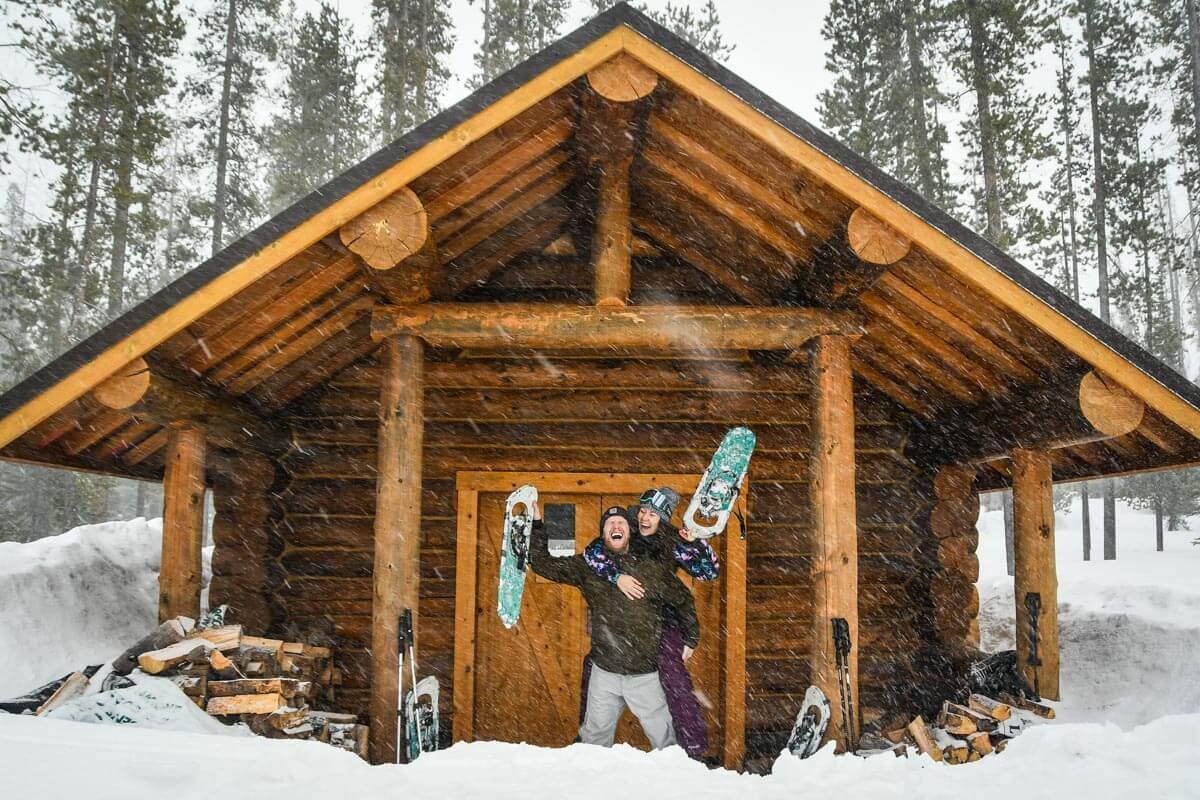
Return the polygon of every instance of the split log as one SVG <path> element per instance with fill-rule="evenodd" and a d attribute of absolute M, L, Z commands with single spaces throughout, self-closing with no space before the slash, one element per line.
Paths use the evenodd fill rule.
<path fill-rule="evenodd" d="M 626 53 L 622 52 L 591 70 L 587 74 L 587 80 L 592 89 L 607 100 L 624 103 L 631 102 L 647 96 L 656 88 L 658 81 L 657 73 Z"/>
<path fill-rule="evenodd" d="M 938 718 L 937 724 L 948 732 L 958 736 L 964 736 L 977 732 L 977 727 L 974 721 L 968 716 L 955 713 L 947 709 L 944 704 L 943 709 Z"/>
<path fill-rule="evenodd" d="M 923 423 L 919 431 L 914 432 L 907 451 L 911 457 L 925 463 L 944 464 L 969 464 L 1006 458 L 1016 449 L 1049 450 L 1109 439 L 1129 433 L 1138 427 L 1144 415 L 1144 403 L 1110 380 L 1096 373 L 1087 373 L 1079 381 L 1042 387 L 1024 394 L 986 402 L 970 408 L 953 411 Z"/>
<path fill-rule="evenodd" d="M 205 630 L 198 633 L 192 638 L 200 638 L 212 644 L 217 650 L 222 652 L 238 648 L 241 644 L 242 634 L 242 625 L 228 625 L 218 628 Z"/>
<path fill-rule="evenodd" d="M 957 715 L 963 716 L 968 718 L 974 723 L 976 731 L 985 732 L 990 732 L 996 730 L 998 721 L 990 716 L 965 706 L 947 701 L 943 706 L 946 710 Z"/>
<path fill-rule="evenodd" d="M 1012 716 L 1012 706 L 980 694 L 972 694 L 968 699 L 968 708 L 989 716 L 998 721 L 1006 721 Z"/>
<path fill-rule="evenodd" d="M 268 714 L 286 706 L 284 699 L 279 693 L 268 693 L 264 694 L 252 694 L 210 698 L 206 707 L 207 713 L 214 716 L 219 716 L 241 714 Z"/>
<path fill-rule="evenodd" d="M 1006 694 L 1002 694 L 1001 699 L 1008 704 L 1029 712 L 1046 719 L 1055 719 L 1056 715 L 1056 711 L 1050 706 L 1020 697 L 1016 697 Z"/>
<path fill-rule="evenodd" d="M 381 306 L 372 315 L 371 336 L 378 341 L 400 333 L 419 337 L 431 346 L 468 349 L 529 348 L 658 348 L 688 351 L 699 348 L 733 350 L 796 350 L 816 336 L 828 334 L 860 335 L 863 331 L 860 317 L 854 312 L 816 308 L 665 306 L 661 307 L 607 308 L 545 304 L 471 304 L 433 303 L 409 307 Z"/>
<path fill-rule="evenodd" d="M 943 752 L 935 743 L 931 732 L 921 716 L 917 716 L 907 725 L 907 730 L 921 753 L 928 755 L 936 761 L 943 761 Z"/>
<path fill-rule="evenodd" d="M 851 248 L 860 259 L 872 264 L 883 265 L 890 265 L 904 258 L 912 247 L 910 240 L 860 206 L 851 214 L 847 229 L 847 239 Z"/>
<path fill-rule="evenodd" d="M 209 665 L 216 673 L 222 677 L 228 677 L 238 674 L 237 668 L 234 662 L 226 656 L 219 650 L 213 650 L 209 655 Z"/>
<path fill-rule="evenodd" d="M 339 233 L 342 242 L 374 269 L 388 270 L 421 249 L 429 235 L 429 223 L 426 209 L 414 192 L 409 187 L 404 187 L 342 226 Z"/>
<path fill-rule="evenodd" d="M 943 747 L 941 752 L 943 757 L 941 760 L 948 764 L 960 764 L 967 763 L 971 755 L 971 751 L 967 743 L 957 742 Z"/>
<path fill-rule="evenodd" d="M 991 754 L 994 750 L 989 733 L 981 731 L 967 736 L 967 742 L 972 751 L 973 751 L 981 756 Z"/>
<path fill-rule="evenodd" d="M 127 675 L 138 666 L 138 656 L 149 651 L 159 650 L 180 641 L 189 633 L 194 622 L 190 618 L 178 617 L 163 622 L 152 632 L 141 639 L 112 661 L 112 671 L 120 675 Z"/>
<path fill-rule="evenodd" d="M 89 685 L 89 678 L 82 672 L 75 672 L 68 677 L 58 688 L 35 712 L 35 716 L 41 716 L 73 699 L 83 695 Z"/>
<path fill-rule="evenodd" d="M 241 679 L 214 681 L 208 682 L 208 692 L 211 697 L 226 697 L 243 695 L 276 693 L 289 700 L 296 697 L 307 697 L 312 691 L 312 682 L 283 678 L 272 678 L 270 679 Z"/>
<path fill-rule="evenodd" d="M 118 372 L 92 390 L 90 397 L 105 408 L 124 411 L 137 418 L 162 425 L 184 422 L 204 428 L 208 439 L 218 445 L 240 451 L 277 452 L 286 446 L 288 437 L 238 399 L 215 391 L 200 384 L 188 385 L 149 367 L 145 360 L 139 358 L 129 363 Z"/>
<path fill-rule="evenodd" d="M 138 664 L 141 670 L 149 674 L 157 674 L 189 661 L 194 657 L 206 659 L 211 651 L 215 649 L 213 645 L 207 641 L 196 639 L 186 639 L 164 648 L 141 654 L 138 658 Z"/>

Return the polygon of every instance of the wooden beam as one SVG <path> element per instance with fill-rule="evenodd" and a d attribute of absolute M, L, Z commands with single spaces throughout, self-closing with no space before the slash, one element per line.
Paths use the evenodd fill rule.
<path fill-rule="evenodd" d="M 652 70 L 626 53 L 620 53 L 611 59 L 590 70 L 587 74 L 588 85 L 600 95 L 610 101 L 628 103 L 647 96 L 654 91 L 658 82 L 658 75 Z"/>
<path fill-rule="evenodd" d="M 858 700 L 858 561 L 855 468 L 855 432 L 850 339 L 840 336 L 821 336 L 812 343 L 813 414 L 810 471 L 814 548 L 812 575 L 814 594 L 812 681 L 832 699 L 839 698 L 839 681 L 833 635 L 833 619 L 847 620 L 851 643 L 849 662 L 850 693 L 856 716 L 862 708 Z M 854 748 L 853 737 L 859 726 L 856 719 L 851 721 L 852 731 L 845 731 L 841 716 L 835 712 L 830 720 L 829 737 L 838 739 L 843 747 Z"/>
<path fill-rule="evenodd" d="M 419 251 L 429 237 L 429 218 L 421 201 L 408 186 L 399 189 L 342 226 L 339 233 L 341 241 L 348 249 L 357 254 L 373 269 L 388 270 Z"/>
<path fill-rule="evenodd" d="M 1014 449 L 1048 450 L 1111 439 L 1131 432 L 1141 423 L 1145 404 L 1121 387 L 1101 376 L 1088 373 L 1079 380 L 1038 388 L 1021 395 L 995 399 L 967 409 L 949 412 L 926 422 L 911 438 L 907 451 L 911 457 L 930 464 L 979 463 L 1005 457 Z"/>
<path fill-rule="evenodd" d="M 597 199 L 596 220 L 592 241 L 592 263 L 594 282 L 594 302 L 599 306 L 624 306 L 628 304 L 631 281 L 632 247 L 632 229 L 630 219 L 630 158 L 621 157 L 603 161 L 598 169 L 599 194 Z"/>
<path fill-rule="evenodd" d="M 858 207 L 850 216 L 847 229 L 847 240 L 852 251 L 864 262 L 877 265 L 889 265 L 895 263 L 905 257 L 911 248 L 911 241 L 873 215 L 866 208 Z"/>
<path fill-rule="evenodd" d="M 1012 452 L 1014 527 L 1016 630 L 1018 666 L 1028 683 L 1036 688 L 1044 698 L 1059 700 L 1059 643 L 1057 609 L 1057 582 L 1055 560 L 1053 489 L 1050 458 L 1046 453 L 1023 449 Z M 1041 611 L 1037 619 L 1037 655 L 1041 666 L 1030 666 L 1032 623 L 1027 597 L 1037 595 Z"/>
<path fill-rule="evenodd" d="M 199 617 L 202 568 L 202 550 L 206 447 L 204 432 L 196 428 L 175 426 L 170 429 L 167 446 L 168 450 L 163 485 L 162 551 L 160 565 L 159 622 L 182 615 L 195 619 Z"/>
<path fill-rule="evenodd" d="M 405 608 L 413 611 L 415 631 L 418 607 L 423 435 L 423 344 L 416 336 L 396 335 L 388 341 L 383 354 L 385 369 L 381 386 L 374 547 L 371 650 L 370 745 L 372 763 L 395 763 L 397 754 L 396 711 L 405 686 L 398 675 L 398 621 Z"/>
<path fill-rule="evenodd" d="M 255 413 L 244 403 L 230 396 L 224 396 L 199 383 L 191 387 L 150 367 L 144 359 L 137 358 L 91 391 L 90 398 L 106 408 L 122 411 L 140 419 L 162 425 L 184 423 L 205 429 L 205 439 L 217 445 L 241 451 L 275 453 L 286 447 L 289 436 Z"/>
<path fill-rule="evenodd" d="M 433 347 L 474 348 L 536 347 L 541 348 L 601 348 L 638 347 L 690 350 L 752 349 L 759 350 L 797 349 L 815 336 L 827 334 L 858 335 L 862 330 L 859 316 L 853 312 L 806 308 L 769 307 L 763 308 L 683 306 L 604 308 L 542 304 L 433 304 L 408 307 L 377 307 L 372 319 L 372 336 L 378 340 L 402 333 L 417 336 Z"/>

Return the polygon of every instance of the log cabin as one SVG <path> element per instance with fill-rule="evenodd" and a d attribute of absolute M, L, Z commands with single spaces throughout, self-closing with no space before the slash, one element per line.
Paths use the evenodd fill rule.
<path fill-rule="evenodd" d="M 573 741 L 587 634 L 579 594 L 531 577 L 520 625 L 506 631 L 495 613 L 498 550 L 505 494 L 526 481 L 538 485 L 562 547 L 579 549 L 595 536 L 600 509 L 662 484 L 688 494 L 728 426 L 750 425 L 760 441 L 734 521 L 714 542 L 725 566 L 720 580 L 693 586 L 705 633 L 690 667 L 706 708 L 714 758 L 731 767 L 780 750 L 809 683 L 837 697 L 830 619 L 846 618 L 851 630 L 850 686 L 862 723 L 934 710 L 978 639 L 977 493 L 1010 486 L 1015 493 L 1017 598 L 1036 591 L 1042 599 L 1040 690 L 1059 696 L 1052 483 L 1200 464 L 1200 390 L 945 213 L 639 13 L 623 5 L 608 11 L 336 178 L 131 310 L 0 397 L 0 458 L 165 483 L 161 615 L 199 611 L 201 505 L 206 487 L 215 497 L 212 603 L 229 603 L 237 620 L 262 633 L 309 625 L 333 631 L 342 678 L 338 702 L 370 722 L 372 760 L 395 760 L 398 613 L 414 609 L 420 670 L 442 680 L 441 728 L 454 740 L 500 739 L 559 746 Z"/>

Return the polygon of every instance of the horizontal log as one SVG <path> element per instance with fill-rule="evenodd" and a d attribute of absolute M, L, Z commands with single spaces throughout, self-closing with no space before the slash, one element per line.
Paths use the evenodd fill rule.
<path fill-rule="evenodd" d="M 949 500 L 962 499 L 972 492 L 975 478 L 975 468 L 965 465 L 948 465 L 939 470 L 935 475 L 932 482 L 935 497 L 941 500 Z"/>
<path fill-rule="evenodd" d="M 702 473 L 711 458 L 711 451 L 698 449 L 648 450 L 625 447 L 600 448 L 567 446 L 557 447 L 443 447 L 428 443 L 424 451 L 423 471 L 432 477 L 450 477 L 460 471 L 501 469 L 508 471 L 557 472 L 582 471 L 645 473 Z M 375 479 L 377 462 L 374 447 L 352 448 L 317 445 L 287 455 L 283 464 L 297 479 Z M 905 484 L 913 475 L 912 466 L 893 451 L 858 453 L 856 469 L 858 479 L 861 484 Z M 806 474 L 807 459 L 803 453 L 756 452 L 751 463 L 750 480 L 802 480 Z"/>
<path fill-rule="evenodd" d="M 211 389 L 198 382 L 190 386 L 149 367 L 143 359 L 135 359 L 120 372 L 94 388 L 91 393 L 92 399 L 107 408 L 124 411 L 137 418 L 163 425 L 184 421 L 203 429 L 207 440 L 219 446 L 241 451 L 276 453 L 286 447 L 287 435 L 253 411 L 242 401 Z"/>
<path fill-rule="evenodd" d="M 413 307 L 379 306 L 372 315 L 372 336 L 378 340 L 401 333 L 418 336 L 433 347 L 474 348 L 517 347 L 583 348 L 644 347 L 678 350 L 748 349 L 759 350 L 798 349 L 815 336 L 827 334 L 861 335 L 864 327 L 856 313 L 813 308 L 749 307 L 646 306 L 633 308 L 526 304 L 429 304 Z"/>
<path fill-rule="evenodd" d="M 933 464 L 979 463 L 1007 457 L 1016 449 L 1043 451 L 1110 439 L 1133 431 L 1141 423 L 1145 405 L 1121 387 L 1091 372 L 1079 379 L 1031 390 L 1019 395 L 988 401 L 980 405 L 947 413 L 933 419 L 922 421 L 909 443 L 908 452 L 914 459 Z"/>
<path fill-rule="evenodd" d="M 645 449 L 692 447 L 708 451 L 714 450 L 728 429 L 729 425 L 698 422 L 482 422 L 428 421 L 424 427 L 425 442 L 439 446 L 520 445 L 629 446 Z M 364 419 L 323 418 L 311 420 L 304 427 L 296 426 L 293 435 L 297 446 L 305 450 L 311 445 L 374 445 L 377 434 L 377 423 Z M 808 422 L 769 424 L 756 426 L 758 452 L 775 451 L 807 453 L 810 441 Z M 867 425 L 856 430 L 856 451 L 861 452 L 887 450 L 901 452 L 906 438 L 906 432 L 899 426 Z"/>
<path fill-rule="evenodd" d="M 930 511 L 930 531 L 939 539 L 948 537 L 961 536 L 974 529 L 980 513 L 980 507 L 977 497 L 970 495 L 960 500 L 943 500 L 936 503 Z"/>
<path fill-rule="evenodd" d="M 867 525 L 860 521 L 858 527 L 858 551 L 860 555 L 870 556 L 889 555 L 916 555 L 924 542 L 924 537 L 914 529 L 903 525 Z M 811 526 L 776 526 L 772 525 L 748 537 L 748 554 L 752 556 L 805 556 L 813 554 L 815 544 Z"/>
<path fill-rule="evenodd" d="M 279 495 L 279 502 L 288 517 L 299 514 L 312 514 L 334 518 L 349 517 L 373 517 L 375 508 L 375 485 L 373 480 L 340 481 L 336 480 L 308 480 L 298 479 L 292 481 L 286 490 Z M 454 482 L 452 478 L 426 478 L 422 482 L 422 517 L 449 517 L 455 513 L 455 501 Z"/>
<path fill-rule="evenodd" d="M 937 552 L 938 560 L 945 570 L 971 583 L 975 583 L 979 576 L 979 560 L 971 543 L 966 537 L 950 537 L 939 541 Z"/>
<path fill-rule="evenodd" d="M 344 578 L 304 577 L 290 576 L 280 588 L 278 594 L 286 605 L 288 598 L 292 597 L 314 601 L 325 600 L 370 600 L 372 596 L 371 580 L 366 578 Z M 423 603 L 427 598 L 442 597 L 453 597 L 455 588 L 453 573 L 445 577 L 423 574 L 420 589 L 420 599 Z"/>
<path fill-rule="evenodd" d="M 799 576 L 811 575 L 812 557 L 748 557 L 747 562 L 749 583 L 761 585 L 795 585 Z M 905 586 L 917 573 L 917 566 L 913 559 L 905 556 L 890 556 L 861 556 L 858 560 L 860 586 L 875 584 L 887 584 L 891 586 Z"/>

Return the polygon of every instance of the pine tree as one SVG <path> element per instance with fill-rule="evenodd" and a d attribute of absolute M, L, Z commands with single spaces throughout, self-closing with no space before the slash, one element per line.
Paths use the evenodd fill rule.
<path fill-rule="evenodd" d="M 200 208 L 211 220 L 211 252 L 215 252 L 246 229 L 263 214 L 264 203 L 258 188 L 262 180 L 256 170 L 264 144 L 255 114 L 264 96 L 267 69 L 277 56 L 279 0 L 215 0 L 199 20 L 200 34 L 193 56 L 197 68 L 191 73 L 184 88 L 184 96 L 198 105 L 191 111 L 189 124 L 201 133 L 202 163 L 213 170 L 211 199 Z"/>
<path fill-rule="evenodd" d="M 713 0 L 706 0 L 698 11 L 686 2 L 678 5 L 669 1 L 663 10 L 651 10 L 642 3 L 633 4 L 637 9 L 670 30 L 713 59 L 723 62 L 734 51 L 735 45 L 726 42 L 722 36 L 720 17 Z M 591 0 L 592 11 L 598 14 L 617 4 L 621 0 Z"/>
<path fill-rule="evenodd" d="M 475 55 L 476 74 L 470 84 L 473 88 L 481 86 L 534 54 L 551 42 L 556 36 L 570 7 L 570 0 L 483 0 L 483 33 L 479 51 Z"/>
<path fill-rule="evenodd" d="M 271 209 L 278 210 L 339 173 L 360 159 L 367 146 L 366 126 L 358 123 L 369 119 L 356 75 L 362 59 L 362 48 L 354 37 L 351 23 L 330 5 L 322 3 L 316 13 L 306 13 L 298 23 L 288 47 L 287 72 L 283 94 L 279 101 L 281 110 L 272 122 L 270 135 L 272 190 Z"/>
<path fill-rule="evenodd" d="M 449 3 L 445 0 L 372 0 L 372 16 L 374 28 L 373 47 L 377 49 L 379 65 L 377 84 L 380 101 L 380 135 L 384 141 L 391 141 L 435 114 L 440 106 L 440 100 L 450 73 L 447 61 L 454 44 L 454 38 Z"/>
<path fill-rule="evenodd" d="M 1039 163 L 1050 156 L 1050 144 L 1044 132 L 1045 99 L 1027 89 L 1035 66 L 1035 56 L 1049 36 L 1047 19 L 1036 0 L 953 0 L 944 9 L 950 28 L 949 65 L 974 99 L 974 107 L 960 129 L 974 178 L 970 208 L 978 227 L 990 241 L 1004 248 L 1039 244 L 1050 233 L 1031 201 L 1037 189 L 1036 174 Z"/>
<path fill-rule="evenodd" d="M 937 82 L 932 44 L 937 38 L 938 17 L 931 3 L 921 0 L 833 0 L 823 24 L 823 36 L 830 44 L 825 68 L 835 76 L 832 87 L 819 96 L 821 123 L 856 152 L 920 191 L 926 198 L 946 208 L 954 203 L 944 148 L 949 136 L 939 120 L 938 105 L 946 99 Z"/>

